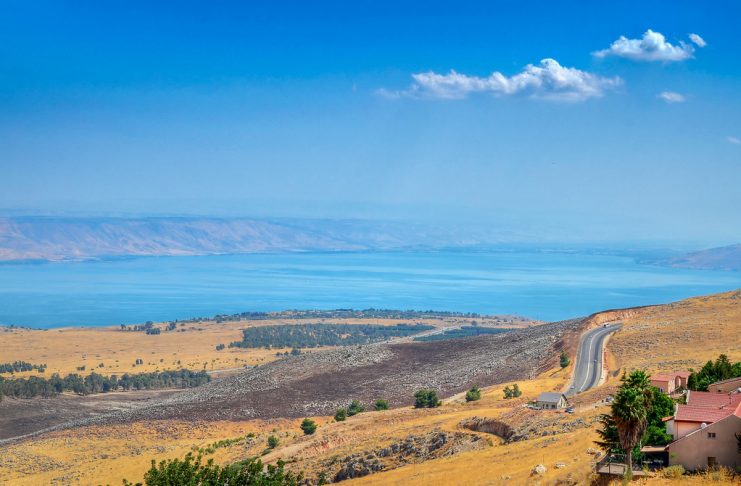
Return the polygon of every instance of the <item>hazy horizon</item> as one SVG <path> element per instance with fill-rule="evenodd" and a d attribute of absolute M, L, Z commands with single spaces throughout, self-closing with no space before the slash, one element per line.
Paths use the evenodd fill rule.
<path fill-rule="evenodd" d="M 234 3 L 223 9 L 206 9 L 188 2 L 176 11 L 155 2 L 128 8 L 106 5 L 17 4 L 0 19 L 0 171 L 0 206 L 8 214 L 107 215 L 196 215 L 232 217 L 394 220 L 445 226 L 461 223 L 529 233 L 538 239 L 584 242 L 669 242 L 703 248 L 741 242 L 741 64 L 741 35 L 731 21 L 741 13 L 739 4 L 725 1 L 711 7 L 681 2 L 565 6 L 546 3 L 526 4 L 428 3 L 425 10 L 396 4 L 361 5 L 329 2 L 318 8 L 291 2 L 259 6 Z"/>

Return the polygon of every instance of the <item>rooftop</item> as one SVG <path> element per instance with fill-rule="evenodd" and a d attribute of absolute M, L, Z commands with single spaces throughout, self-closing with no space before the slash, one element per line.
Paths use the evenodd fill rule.
<path fill-rule="evenodd" d="M 689 391 L 687 395 L 687 405 L 704 408 L 734 408 L 741 403 L 741 394 L 714 393 L 710 392 L 694 391 Z"/>
<path fill-rule="evenodd" d="M 542 392 L 538 397 L 537 401 L 541 402 L 552 403 L 558 403 L 562 396 L 565 398 L 563 394 L 558 392 Z"/>

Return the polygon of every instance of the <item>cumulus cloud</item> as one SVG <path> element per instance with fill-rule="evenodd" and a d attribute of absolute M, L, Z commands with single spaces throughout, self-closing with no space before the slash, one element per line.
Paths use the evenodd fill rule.
<path fill-rule="evenodd" d="M 700 36 L 698 34 L 692 33 L 689 36 L 690 40 L 699 47 L 702 48 L 706 46 L 707 44 L 705 40 Z"/>
<path fill-rule="evenodd" d="M 619 77 L 606 78 L 574 68 L 563 67 L 555 59 L 542 59 L 538 65 L 529 64 L 519 73 L 509 77 L 499 72 L 494 72 L 487 77 L 470 76 L 452 70 L 446 74 L 441 74 L 430 71 L 412 75 L 413 83 L 407 90 L 399 91 L 377 90 L 378 95 L 391 98 L 406 97 L 418 98 L 461 99 L 477 93 L 484 93 L 499 96 L 513 96 L 518 95 L 541 99 L 568 101 L 579 101 L 602 96 L 605 90 L 615 88 L 623 82 Z"/>
<path fill-rule="evenodd" d="M 670 91 L 663 91 L 656 96 L 668 103 L 681 103 L 685 101 L 685 96 L 679 93 Z"/>
<path fill-rule="evenodd" d="M 682 61 L 692 57 L 695 50 L 692 44 L 680 41 L 676 46 L 667 41 L 664 35 L 649 28 L 640 39 L 629 39 L 624 36 L 613 42 L 609 48 L 593 52 L 594 56 L 600 58 L 614 56 L 643 61 L 660 61 L 667 62 Z M 705 47 L 705 42 L 698 34 L 690 34 L 690 40 L 699 47 Z"/>
<path fill-rule="evenodd" d="M 738 138 L 734 136 L 728 136 L 727 139 L 728 142 L 732 144 L 738 145 L 741 144 L 741 139 Z"/>

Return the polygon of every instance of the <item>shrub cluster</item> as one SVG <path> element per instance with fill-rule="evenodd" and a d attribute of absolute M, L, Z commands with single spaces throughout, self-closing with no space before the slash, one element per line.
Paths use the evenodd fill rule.
<path fill-rule="evenodd" d="M 427 389 L 423 389 L 416 392 L 414 396 L 415 398 L 415 408 L 433 408 L 437 407 L 441 405 L 441 401 L 439 399 L 435 390 Z"/>
<path fill-rule="evenodd" d="M 216 464 L 210 458 L 204 465 L 201 461 L 201 456 L 194 457 L 189 452 L 183 460 L 177 459 L 161 461 L 158 465 L 153 459 L 151 467 L 144 476 L 144 485 L 150 486 L 185 485 L 214 486 L 232 485 L 249 486 L 295 486 L 304 479 L 302 474 L 295 474 L 284 469 L 284 462 L 280 461 L 275 465 L 268 464 L 266 468 L 259 459 L 253 458 L 223 467 Z M 124 486 L 135 486 L 131 482 L 123 480 Z"/>
<path fill-rule="evenodd" d="M 399 324 L 392 326 L 372 325 L 326 324 L 299 324 L 295 325 L 283 325 L 251 327 L 243 330 L 243 340 L 229 343 L 229 347 L 254 348 L 312 348 L 320 346 L 336 346 L 359 345 L 386 340 L 396 337 L 408 336 L 432 329 L 434 327 L 420 324 Z"/>

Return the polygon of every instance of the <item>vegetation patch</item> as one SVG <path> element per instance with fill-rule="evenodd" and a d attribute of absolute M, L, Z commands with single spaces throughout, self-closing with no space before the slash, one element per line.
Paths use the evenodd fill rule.
<path fill-rule="evenodd" d="M 87 376 L 83 377 L 77 374 L 69 374 L 63 378 L 58 374 L 54 374 L 48 379 L 34 376 L 27 378 L 7 379 L 0 377 L 0 399 L 3 395 L 18 398 L 32 398 L 38 396 L 48 398 L 66 391 L 73 392 L 79 395 L 86 395 L 94 393 L 103 393 L 119 390 L 142 390 L 174 388 L 189 388 L 198 386 L 210 381 L 210 376 L 204 371 L 196 372 L 184 369 L 177 371 L 168 371 L 134 374 L 124 374 L 119 377 L 115 375 L 107 377 L 94 372 Z"/>
<path fill-rule="evenodd" d="M 392 338 L 409 336 L 435 328 L 433 326 L 418 324 L 399 324 L 392 326 L 372 325 L 326 324 L 300 324 L 296 325 L 284 325 L 251 327 L 243 330 L 243 340 L 230 343 L 229 347 L 254 348 L 312 348 L 322 346 L 338 346 L 359 345 L 388 340 Z"/>
<path fill-rule="evenodd" d="M 0 374 L 5 373 L 14 373 L 31 371 L 36 370 L 42 374 L 46 369 L 46 364 L 34 364 L 23 361 L 15 361 L 11 363 L 0 363 Z"/>
<path fill-rule="evenodd" d="M 420 341 L 424 342 L 431 341 L 436 341 L 452 339 L 457 339 L 475 336 L 484 335 L 498 334 L 509 331 L 506 329 L 474 326 L 463 326 L 460 328 L 447 330 L 444 332 L 436 334 L 414 338 L 415 341 Z"/>

